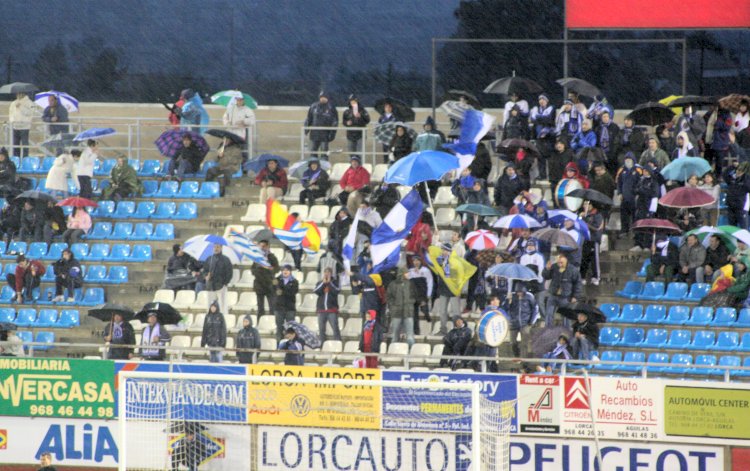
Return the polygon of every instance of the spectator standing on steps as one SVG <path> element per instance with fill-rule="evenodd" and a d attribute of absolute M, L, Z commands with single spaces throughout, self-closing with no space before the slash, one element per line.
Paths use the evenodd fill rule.
<path fill-rule="evenodd" d="M 94 174 L 95 163 L 99 157 L 98 152 L 98 142 L 90 138 L 87 142 L 87 147 L 76 160 L 76 172 L 80 189 L 79 196 L 83 198 L 91 199 L 93 194 L 92 186 L 91 182 Z"/>
<path fill-rule="evenodd" d="M 107 324 L 103 332 L 103 338 L 109 345 L 109 349 L 106 358 L 112 360 L 127 360 L 133 358 L 134 348 L 131 346 L 135 345 L 135 333 L 130 323 L 123 320 L 123 317 L 119 314 L 114 314 L 111 322 Z"/>
<path fill-rule="evenodd" d="M 141 346 L 141 355 L 144 360 L 159 361 L 163 361 L 166 356 L 166 349 L 153 347 L 164 347 L 170 341 L 171 336 L 167 330 L 158 322 L 158 318 L 156 312 L 148 312 L 147 324 L 142 333 Z"/>
<path fill-rule="evenodd" d="M 251 315 L 246 315 L 243 319 L 243 325 L 239 332 L 236 334 L 235 345 L 237 349 L 260 349 L 261 343 L 260 335 L 257 329 L 253 325 Z M 257 352 L 246 352 L 238 351 L 237 355 L 239 363 L 244 364 L 254 364 L 257 357 Z"/>
<path fill-rule="evenodd" d="M 295 320 L 296 310 L 296 296 L 299 291 L 299 284 L 292 274 L 292 265 L 284 265 L 280 275 L 272 281 L 275 289 L 275 310 L 274 310 L 277 329 L 276 336 L 277 343 L 281 341 L 284 331 L 284 322 Z"/>
<path fill-rule="evenodd" d="M 333 333 L 334 340 L 341 341 L 341 336 L 338 323 L 339 306 L 338 303 L 339 287 L 334 277 L 333 268 L 327 266 L 323 271 L 322 278 L 316 286 L 313 293 L 317 295 L 316 307 L 319 329 L 319 335 L 321 342 L 325 342 L 327 338 L 326 333 L 326 325 L 330 323 Z"/>
<path fill-rule="evenodd" d="M 10 104 L 9 111 L 8 121 L 12 128 L 13 155 L 23 158 L 28 155 L 29 137 L 32 121 L 36 113 L 36 105 L 30 99 L 26 93 L 16 93 L 16 99 Z"/>
<path fill-rule="evenodd" d="M 223 351 L 218 349 L 226 347 L 227 328 L 224 316 L 217 301 L 213 301 L 210 306 L 205 318 L 203 328 L 201 342 L 201 347 L 207 347 L 211 348 L 209 355 L 210 362 L 215 363 L 221 363 L 223 356 Z"/>
<path fill-rule="evenodd" d="M 343 120 L 344 126 L 351 129 L 346 132 L 348 151 L 350 156 L 356 155 L 361 156 L 363 141 L 362 139 L 364 130 L 370 121 L 370 116 L 366 109 L 360 104 L 356 94 L 352 94 L 348 97 L 349 105 L 343 114 Z"/>
<path fill-rule="evenodd" d="M 367 320 L 364 324 L 359 347 L 361 352 L 365 353 L 365 368 L 378 368 L 378 356 L 366 353 L 380 353 L 381 344 L 383 340 L 385 329 L 379 321 L 377 311 L 370 309 L 367 313 Z"/>
<path fill-rule="evenodd" d="M 415 289 L 414 284 L 409 281 L 409 272 L 400 270 L 398 275 L 388 286 L 386 290 L 386 305 L 390 313 L 391 335 L 391 342 L 399 342 L 402 329 L 407 343 L 410 347 L 415 343 L 414 334 L 414 305 L 416 301 Z"/>
<path fill-rule="evenodd" d="M 269 313 L 273 313 L 275 306 L 275 299 L 274 278 L 279 269 L 279 263 L 277 258 L 270 250 L 268 240 L 260 240 L 257 245 L 263 252 L 271 267 L 266 267 L 257 263 L 253 263 L 251 267 L 251 271 L 254 277 L 253 290 L 256 294 L 258 309 L 258 319 L 265 314 L 265 305 L 267 300 Z"/>
<path fill-rule="evenodd" d="M 338 113 L 329 96 L 326 92 L 321 91 L 317 102 L 313 103 L 310 107 L 304 125 L 307 128 L 329 127 L 335 129 L 305 129 L 305 134 L 309 135 L 311 143 L 311 156 L 315 158 L 319 157 L 325 160 L 328 160 L 329 143 L 335 139 L 338 122 Z M 322 151 L 322 155 L 318 155 L 318 151 Z"/>
<path fill-rule="evenodd" d="M 218 244 L 214 244 L 213 249 L 213 254 L 203 264 L 202 273 L 205 278 L 206 289 L 209 293 L 208 302 L 211 303 L 217 299 L 220 312 L 228 312 L 227 297 L 227 286 L 230 282 L 233 275 L 232 264 L 228 257 L 222 253 L 222 246 Z"/>
<path fill-rule="evenodd" d="M 243 140 L 247 141 L 253 137 L 253 129 L 256 123 L 256 118 L 254 112 L 245 103 L 244 96 L 241 95 L 234 98 L 226 110 L 222 118 L 223 125 L 228 127 L 227 131 L 231 132 L 242 138 Z"/>
<path fill-rule="evenodd" d="M 568 304 L 575 303 L 582 293 L 582 285 L 580 277 L 579 269 L 570 263 L 567 255 L 563 254 L 558 254 L 555 266 L 551 260 L 547 262 L 545 269 L 542 274 L 543 278 L 550 281 L 547 291 L 547 297 L 545 309 L 545 321 L 546 325 L 551 325 L 555 315 L 557 308 L 567 306 Z"/>

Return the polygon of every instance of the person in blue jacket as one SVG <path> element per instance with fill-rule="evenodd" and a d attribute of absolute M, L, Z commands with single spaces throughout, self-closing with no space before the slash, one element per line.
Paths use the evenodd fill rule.
<path fill-rule="evenodd" d="M 628 152 L 625 157 L 623 166 L 618 171 L 616 177 L 617 193 L 621 197 L 620 208 L 620 216 L 621 226 L 620 237 L 627 235 L 630 231 L 635 216 L 636 198 L 636 187 L 642 173 L 642 167 L 635 164 L 635 158 L 632 152 Z"/>
<path fill-rule="evenodd" d="M 304 366 L 304 354 L 294 352 L 301 352 L 303 349 L 302 343 L 298 340 L 296 331 L 290 327 L 286 329 L 284 339 L 281 340 L 278 347 L 279 350 L 284 350 L 288 351 L 285 355 L 284 362 L 285 365 L 300 366 Z"/>
<path fill-rule="evenodd" d="M 577 153 L 586 148 L 592 148 L 596 146 L 597 142 L 597 138 L 596 134 L 592 129 L 592 124 L 590 120 L 584 120 L 579 131 L 572 138 L 570 146 L 573 151 Z"/>
<path fill-rule="evenodd" d="M 191 89 L 186 89 L 181 92 L 181 96 L 185 101 L 180 111 L 180 122 L 181 128 L 198 132 L 204 135 L 209 121 L 209 116 L 203 105 L 200 95 Z"/>

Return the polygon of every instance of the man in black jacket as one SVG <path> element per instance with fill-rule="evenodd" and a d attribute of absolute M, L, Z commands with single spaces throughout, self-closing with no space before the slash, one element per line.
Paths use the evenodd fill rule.
<path fill-rule="evenodd" d="M 172 158 L 169 163 L 167 171 L 168 175 L 178 181 L 182 180 L 185 173 L 196 173 L 200 170 L 200 166 L 206 154 L 194 143 L 190 133 L 185 133 L 182 138 L 182 146 Z"/>
<path fill-rule="evenodd" d="M 280 342 L 284 333 L 284 321 L 294 321 L 296 313 L 296 296 L 299 290 L 299 283 L 292 275 L 292 269 L 291 265 L 284 265 L 280 275 L 272 281 L 276 292 L 275 305 L 275 310 L 274 310 L 277 329 L 276 334 L 276 341 Z"/>
<path fill-rule="evenodd" d="M 513 205 L 513 201 L 516 196 L 524 190 L 528 190 L 529 186 L 525 179 L 517 173 L 514 164 L 510 163 L 505 168 L 502 175 L 497 181 L 495 185 L 494 203 L 503 214 L 507 214 L 509 210 Z"/>
<path fill-rule="evenodd" d="M 333 103 L 329 101 L 329 95 L 322 90 L 319 95 L 319 100 L 311 105 L 308 111 L 307 117 L 304 123 L 304 127 L 325 127 L 336 128 L 338 125 L 338 113 Z M 318 151 L 325 153 L 321 156 L 324 160 L 328 160 L 328 153 L 329 143 L 335 139 L 336 129 L 305 129 L 305 134 L 309 134 L 311 143 L 311 156 L 315 158 L 319 158 Z"/>
<path fill-rule="evenodd" d="M 325 267 L 322 278 L 315 288 L 313 293 L 317 295 L 316 308 L 318 319 L 320 341 L 325 343 L 326 337 L 326 325 L 330 324 L 333 331 L 334 340 L 341 341 L 341 336 L 338 321 L 338 314 L 339 310 L 338 299 L 338 295 L 340 291 L 338 285 L 334 279 L 332 267 Z"/>
<path fill-rule="evenodd" d="M 658 276 L 663 276 L 666 285 L 670 283 L 675 272 L 679 267 L 679 253 L 677 247 L 666 238 L 662 238 L 653 243 L 651 249 L 651 263 L 646 269 L 646 281 L 652 281 Z"/>
<path fill-rule="evenodd" d="M 343 114 L 343 121 L 345 126 L 349 128 L 356 128 L 352 130 L 348 130 L 346 134 L 348 146 L 348 152 L 350 152 L 350 156 L 355 155 L 362 151 L 362 137 L 364 129 L 370 123 L 370 116 L 366 109 L 360 105 L 359 101 L 356 95 L 352 94 L 348 97 L 349 105 Z"/>
<path fill-rule="evenodd" d="M 213 300 L 218 300 L 219 310 L 222 312 L 228 312 L 227 297 L 227 286 L 231 281 L 233 275 L 232 264 L 228 257 L 222 253 L 222 245 L 214 244 L 213 251 L 213 255 L 207 259 L 204 263 L 201 273 L 205 278 L 206 290 L 209 291 L 209 305 Z"/>
<path fill-rule="evenodd" d="M 0 187 L 7 187 L 4 192 L 2 188 L 0 188 L 0 194 L 4 193 L 7 194 L 9 188 L 15 186 L 16 176 L 16 167 L 13 161 L 9 160 L 8 152 L 4 147 L 0 149 Z"/>
<path fill-rule="evenodd" d="M 736 162 L 724 171 L 723 179 L 727 186 L 727 193 L 726 202 L 728 209 L 728 224 L 743 228 L 747 228 L 747 218 L 748 212 L 745 208 L 746 197 L 750 191 L 750 177 L 748 177 L 748 171 L 750 171 L 750 163 L 744 162 L 738 165 Z"/>
<path fill-rule="evenodd" d="M 379 186 L 377 187 L 370 198 L 370 202 L 375 209 L 382 218 L 385 218 L 390 211 L 400 200 L 400 195 L 397 189 L 398 184 L 389 184 L 384 182 Z"/>
<path fill-rule="evenodd" d="M 217 348 L 226 348 L 227 326 L 223 314 L 220 310 L 218 302 L 214 301 L 210 306 L 205 318 L 202 332 L 201 343 L 201 347 L 208 347 L 212 349 L 209 353 L 209 361 L 213 363 L 221 363 L 223 356 L 223 352 Z"/>
<path fill-rule="evenodd" d="M 443 340 L 444 347 L 443 352 L 443 356 L 460 356 L 464 355 L 472 337 L 472 333 L 463 319 L 459 317 L 454 320 L 454 328 L 446 334 Z M 443 359 L 439 362 L 441 367 L 449 365 L 454 366 L 461 364 L 461 360 L 455 359 Z"/>
<path fill-rule="evenodd" d="M 571 344 L 573 351 L 573 356 L 578 359 L 585 360 L 598 360 L 597 356 L 592 356 L 593 351 L 597 349 L 599 344 L 599 328 L 597 324 L 590 320 L 586 313 L 579 312 L 577 315 L 577 320 L 573 325 L 574 338 Z"/>
<path fill-rule="evenodd" d="M 67 289 L 68 295 L 68 302 L 74 302 L 75 288 L 81 288 L 83 283 L 83 279 L 80 262 L 74 256 L 70 249 L 63 250 L 61 258 L 54 263 L 53 267 L 55 275 L 55 285 L 56 297 L 52 300 L 55 302 L 60 302 L 64 301 L 65 290 Z"/>
<path fill-rule="evenodd" d="M 114 314 L 113 321 L 107 324 L 104 330 L 103 335 L 105 342 L 110 343 L 109 351 L 107 358 L 111 360 L 119 359 L 124 360 L 131 359 L 134 353 L 135 337 L 134 331 L 129 322 L 125 322 L 120 314 Z M 126 345 L 129 347 L 115 347 L 115 345 Z"/>
<path fill-rule="evenodd" d="M 582 286 L 579 269 L 575 266 L 569 263 L 569 257 L 565 254 L 560 253 L 557 257 L 557 261 L 554 267 L 551 260 L 547 262 L 546 266 L 542 273 L 543 278 L 551 281 L 547 290 L 548 297 L 546 301 L 545 310 L 545 321 L 546 325 L 551 325 L 555 314 L 558 307 L 563 307 L 576 302 L 581 297 L 582 291 Z"/>
<path fill-rule="evenodd" d="M 260 349 L 261 344 L 261 340 L 259 332 L 253 325 L 252 318 L 250 315 L 246 315 L 243 320 L 243 326 L 236 336 L 235 345 L 237 349 Z M 257 352 L 242 351 L 238 351 L 237 355 L 239 363 L 244 364 L 254 364 L 257 357 Z"/>

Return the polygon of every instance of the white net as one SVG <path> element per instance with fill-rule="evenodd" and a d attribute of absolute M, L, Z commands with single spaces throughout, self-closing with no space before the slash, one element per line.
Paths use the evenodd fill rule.
<path fill-rule="evenodd" d="M 512 402 L 491 402 L 470 384 L 425 383 L 317 378 L 278 378 L 220 375 L 165 374 L 129 372 L 121 373 L 119 394 L 120 446 L 120 470 L 204 469 L 208 470 L 353 469 L 494 470 L 507 470 L 510 422 L 514 408 Z"/>

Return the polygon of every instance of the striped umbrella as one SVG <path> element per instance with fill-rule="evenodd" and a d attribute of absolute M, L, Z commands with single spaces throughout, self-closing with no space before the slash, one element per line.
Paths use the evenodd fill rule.
<path fill-rule="evenodd" d="M 374 133 L 375 139 L 379 142 L 385 145 L 389 145 L 396 133 L 399 126 L 404 128 L 406 133 L 411 137 L 412 141 L 417 138 L 417 132 L 412 128 L 404 123 L 399 121 L 388 122 L 375 126 Z"/>
<path fill-rule="evenodd" d="M 76 141 L 84 141 L 90 139 L 96 139 L 111 136 L 117 134 L 116 130 L 112 128 L 98 128 L 94 127 L 86 130 L 78 134 L 73 140 Z"/>
<path fill-rule="evenodd" d="M 533 218 L 529 216 L 520 214 L 511 215 L 505 216 L 497 220 L 492 226 L 496 228 L 515 229 L 531 229 L 541 227 L 541 224 Z"/>
<path fill-rule="evenodd" d="M 209 146 L 205 139 L 197 132 L 179 129 L 172 129 L 164 132 L 154 142 L 160 153 L 166 157 L 172 158 L 183 146 L 182 139 L 185 134 L 189 134 L 191 137 L 194 144 L 200 149 L 204 156 L 209 152 Z"/>
<path fill-rule="evenodd" d="M 77 99 L 66 93 L 53 90 L 42 92 L 35 95 L 34 101 L 39 107 L 46 108 L 49 104 L 49 97 L 53 96 L 57 97 L 58 103 L 62 106 L 69 112 L 77 112 L 79 109 L 79 103 Z"/>
<path fill-rule="evenodd" d="M 221 245 L 223 254 L 229 258 L 232 264 L 239 264 L 242 257 L 242 254 L 236 250 L 232 244 L 223 237 L 211 234 L 212 235 L 198 235 L 189 239 L 184 243 L 183 250 L 197 260 L 204 261 L 208 259 L 213 253 L 213 249 L 214 245 Z"/>
<path fill-rule="evenodd" d="M 237 90 L 224 90 L 226 91 L 221 91 L 211 96 L 212 103 L 227 107 L 234 104 L 237 98 L 244 98 L 245 105 L 251 109 L 256 109 L 258 105 L 255 99 L 248 94 Z"/>
<path fill-rule="evenodd" d="M 477 230 L 467 234 L 465 241 L 470 248 L 474 250 L 494 249 L 499 243 L 499 238 L 494 232 L 487 230 Z"/>

